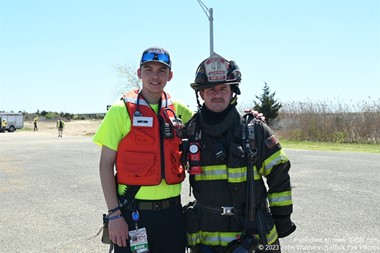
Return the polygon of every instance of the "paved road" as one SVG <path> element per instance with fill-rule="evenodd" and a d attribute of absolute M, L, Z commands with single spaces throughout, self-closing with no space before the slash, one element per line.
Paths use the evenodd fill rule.
<path fill-rule="evenodd" d="M 0 252 L 39 252 L 60 252 L 64 253 L 85 252 L 107 252 L 107 246 L 100 243 L 100 238 L 87 240 L 96 233 L 101 225 L 101 217 L 105 207 L 98 176 L 98 167 L 100 148 L 91 142 L 91 137 L 71 136 L 57 138 L 55 134 L 17 132 L 0 134 L 1 151 L 0 156 Z M 282 240 L 283 252 L 380 252 L 380 210 L 380 154 L 305 151 L 295 150 L 286 150 L 292 161 L 291 173 L 294 190 L 294 212 L 293 219 L 298 227 L 297 231 L 289 237 Z M 183 198 L 187 201 L 188 190 L 186 184 L 183 190 Z"/>

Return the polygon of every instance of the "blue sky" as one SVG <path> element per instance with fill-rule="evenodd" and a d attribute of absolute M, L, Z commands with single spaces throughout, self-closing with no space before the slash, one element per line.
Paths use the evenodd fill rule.
<path fill-rule="evenodd" d="M 0 0 L 0 111 L 20 111 L 33 112 L 40 110 L 75 113 L 89 113 L 104 112 L 107 105 L 117 100 L 120 96 L 119 90 L 125 83 L 116 70 L 114 65 L 122 65 L 137 69 L 142 51 L 149 46 L 162 46 L 171 53 L 174 76 L 165 88 L 171 95 L 196 109 L 195 95 L 189 84 L 193 81 L 195 71 L 199 63 L 210 54 L 209 21 L 197 0 L 128 1 L 106 0 Z M 238 97 L 240 105 L 250 105 L 257 95 L 261 94 L 266 81 L 280 102 L 305 101 L 345 101 L 352 104 L 360 100 L 380 100 L 380 1 L 376 0 L 202 0 L 206 6 L 214 10 L 214 51 L 229 60 L 235 60 L 241 69 L 243 81 L 241 85 L 242 95 Z"/>

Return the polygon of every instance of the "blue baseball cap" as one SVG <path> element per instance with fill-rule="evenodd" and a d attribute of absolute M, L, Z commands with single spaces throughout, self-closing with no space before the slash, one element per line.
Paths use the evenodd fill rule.
<path fill-rule="evenodd" d="M 151 47 L 143 51 L 140 63 L 140 66 L 148 62 L 158 62 L 163 64 L 170 68 L 171 68 L 171 64 L 170 55 L 168 51 L 162 48 L 155 47 Z"/>

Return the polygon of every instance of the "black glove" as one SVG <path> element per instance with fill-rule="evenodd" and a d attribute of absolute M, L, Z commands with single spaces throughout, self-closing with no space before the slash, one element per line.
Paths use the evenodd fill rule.
<path fill-rule="evenodd" d="M 283 238 L 289 235 L 295 231 L 296 229 L 296 225 L 291 221 L 290 216 L 291 215 L 279 216 L 275 216 L 274 214 L 273 219 L 274 219 L 278 235 L 279 238 Z"/>

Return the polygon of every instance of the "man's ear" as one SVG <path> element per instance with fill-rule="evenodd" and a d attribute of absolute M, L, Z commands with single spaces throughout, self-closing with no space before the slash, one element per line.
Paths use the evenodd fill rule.
<path fill-rule="evenodd" d="M 137 75 L 140 80 L 141 78 L 141 68 L 138 68 L 137 71 Z"/>
<path fill-rule="evenodd" d="M 170 70 L 169 69 L 168 81 L 170 81 L 171 80 L 173 76 L 173 72 Z"/>
<path fill-rule="evenodd" d="M 204 90 L 200 90 L 199 93 L 199 94 L 203 101 L 204 99 Z"/>

